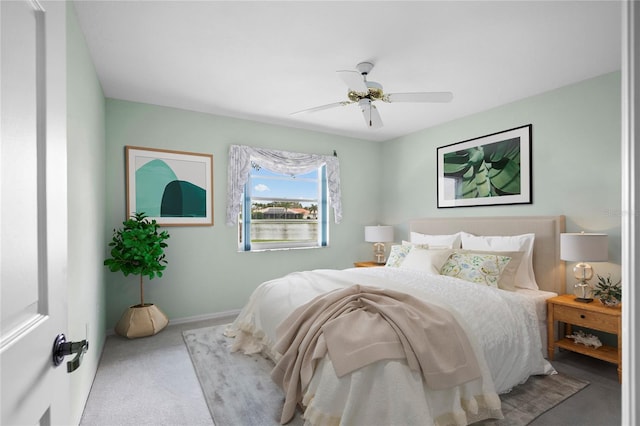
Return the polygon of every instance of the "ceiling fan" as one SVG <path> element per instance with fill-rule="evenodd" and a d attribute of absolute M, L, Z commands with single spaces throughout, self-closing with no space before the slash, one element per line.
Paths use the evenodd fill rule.
<path fill-rule="evenodd" d="M 377 101 L 381 101 L 389 103 L 400 102 L 420 102 L 441 103 L 450 102 L 453 98 L 452 92 L 422 92 L 400 93 L 384 93 L 381 84 L 367 80 L 367 76 L 375 65 L 369 62 L 363 62 L 356 65 L 357 70 L 347 70 L 337 71 L 339 76 L 346 84 L 349 90 L 347 94 L 348 100 L 342 101 L 298 111 L 291 114 L 309 113 L 323 110 L 357 103 L 363 114 L 367 126 L 371 128 L 378 128 L 383 126 L 379 112 L 373 102 Z"/>

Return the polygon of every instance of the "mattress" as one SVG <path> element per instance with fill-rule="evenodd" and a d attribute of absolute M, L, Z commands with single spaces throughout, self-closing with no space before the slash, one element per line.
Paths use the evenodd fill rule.
<path fill-rule="evenodd" d="M 547 305 L 546 303 L 547 299 L 557 296 L 557 293 L 548 291 L 527 289 L 517 289 L 516 293 L 520 294 L 532 299 L 535 304 L 536 314 L 538 318 L 538 324 L 540 332 L 542 351 L 543 356 L 547 359 L 547 323 L 546 319 L 547 313 Z"/>

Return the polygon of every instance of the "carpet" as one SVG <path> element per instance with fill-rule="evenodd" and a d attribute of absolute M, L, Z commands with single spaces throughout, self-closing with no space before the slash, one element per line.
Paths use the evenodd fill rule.
<path fill-rule="evenodd" d="M 183 331 L 183 336 L 213 419 L 216 426 L 259 425 L 264 426 L 278 426 L 284 397 L 283 392 L 269 377 L 273 364 L 270 360 L 259 355 L 249 356 L 239 353 L 231 353 L 229 349 L 234 339 L 224 336 L 225 325 Z M 588 382 L 560 374 L 548 376 L 531 376 L 526 383 L 515 388 L 509 393 L 501 396 L 504 420 L 486 420 L 475 424 L 486 426 L 513 426 L 526 425 L 545 412 L 587 386 Z M 298 426 L 303 425 L 303 420 L 299 414 L 289 425 Z"/>

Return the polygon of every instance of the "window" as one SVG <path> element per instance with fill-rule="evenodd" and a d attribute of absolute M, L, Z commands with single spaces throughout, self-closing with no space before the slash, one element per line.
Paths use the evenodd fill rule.
<path fill-rule="evenodd" d="M 335 151 L 333 156 L 272 150 L 241 145 L 231 145 L 229 150 L 228 169 L 226 222 L 227 226 L 236 226 L 240 229 L 238 234 L 239 250 L 250 251 L 283 248 L 327 246 L 328 240 L 329 206 L 332 209 L 335 223 L 340 223 L 342 214 L 339 163 Z M 285 225 L 300 225 L 306 222 L 308 227 L 316 226 L 316 230 L 302 236 L 290 234 L 287 230 L 264 238 L 256 229 L 252 231 L 252 225 L 265 220 L 286 220 Z"/>
<path fill-rule="evenodd" d="M 296 175 L 277 172 L 261 165 L 258 159 L 252 159 L 250 173 L 243 192 L 243 205 L 238 223 L 239 229 L 239 251 L 253 251 L 290 248 L 320 247 L 328 245 L 327 192 L 326 165 L 322 165 L 308 172 Z"/>

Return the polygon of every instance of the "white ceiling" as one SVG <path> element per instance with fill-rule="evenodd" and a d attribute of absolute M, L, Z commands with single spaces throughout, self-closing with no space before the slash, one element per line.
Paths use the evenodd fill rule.
<path fill-rule="evenodd" d="M 75 1 L 75 5 L 105 96 L 319 131 L 377 141 L 387 140 L 621 68 L 621 5 L 619 1 L 408 1 L 254 1 Z M 452 91 L 455 99 L 449 104 L 376 103 L 385 126 L 379 129 L 368 129 L 356 104 L 308 114 L 290 116 L 293 111 L 346 100 L 346 86 L 337 76 L 337 70 L 352 69 L 363 60 L 376 64 L 368 79 L 382 83 L 386 92 Z"/>

